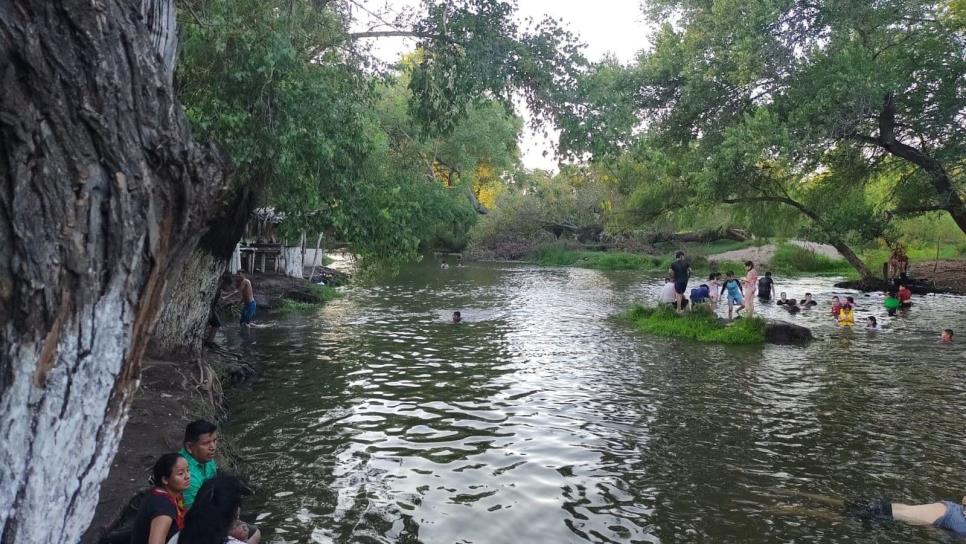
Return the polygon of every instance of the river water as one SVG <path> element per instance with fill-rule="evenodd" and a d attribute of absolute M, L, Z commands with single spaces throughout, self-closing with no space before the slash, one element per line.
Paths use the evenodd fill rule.
<path fill-rule="evenodd" d="M 966 334 L 965 297 L 921 296 L 906 317 L 885 318 L 880 299 L 833 289 L 831 279 L 779 280 L 779 290 L 799 297 L 811 290 L 824 305 L 790 319 L 811 327 L 820 338 L 807 347 L 724 347 L 648 336 L 615 317 L 633 302 L 655 299 L 660 282 L 634 273 L 479 263 L 443 271 L 429 264 L 412 267 L 374 287 L 349 287 L 338 300 L 306 315 L 264 316 L 243 346 L 262 373 L 260 379 L 232 393 L 233 411 L 229 429 L 258 494 L 245 503 L 245 518 L 257 518 L 268 542 L 533 543 L 632 542 L 830 542 L 907 543 L 952 541 L 938 530 L 893 524 L 870 526 L 843 518 L 816 497 L 887 496 L 902 502 L 958 500 L 965 494 L 966 344 L 938 345 L 938 330 L 947 326 Z M 879 333 L 835 328 L 825 305 L 832 293 L 857 295 L 857 317 L 880 315 L 887 329 Z M 788 318 L 780 308 L 764 306 L 764 315 Z M 449 323 L 455 309 L 463 311 L 464 324 Z"/>

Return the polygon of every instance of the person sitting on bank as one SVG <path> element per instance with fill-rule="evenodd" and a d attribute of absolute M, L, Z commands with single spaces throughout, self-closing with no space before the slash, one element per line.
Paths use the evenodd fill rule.
<path fill-rule="evenodd" d="M 215 459 L 219 438 L 216 424 L 203 420 L 197 420 L 190 423 L 186 426 L 184 438 L 184 447 L 179 451 L 179 455 L 186 460 L 190 475 L 190 485 L 183 493 L 186 507 L 190 508 L 200 487 L 209 479 L 213 478 L 217 472 L 217 463 Z"/>
<path fill-rule="evenodd" d="M 854 313 L 853 306 L 849 304 L 844 304 L 841 308 L 838 317 L 838 325 L 846 327 L 850 327 L 854 326 L 855 322 L 855 317 Z"/>
<path fill-rule="evenodd" d="M 687 301 L 684 295 L 687 289 L 688 282 L 692 272 L 690 265 L 686 259 L 684 251 L 678 251 L 675 256 L 675 260 L 670 264 L 669 273 L 673 278 L 677 309 L 680 313 L 686 305 Z"/>
<path fill-rule="evenodd" d="M 777 305 L 781 306 L 789 304 L 789 302 L 794 302 L 794 299 L 788 299 L 787 296 L 786 292 L 781 292 L 779 298 L 776 302 Z"/>
<path fill-rule="evenodd" d="M 192 508 L 199 490 L 205 482 L 217 476 L 217 463 L 215 459 L 219 438 L 216 424 L 203 420 L 197 420 L 187 425 L 184 438 L 184 446 L 178 454 L 186 460 L 191 475 L 189 487 L 183 493 L 186 507 Z M 239 521 L 232 530 L 232 534 L 236 536 L 239 540 L 246 541 L 259 531 L 255 526 Z"/>
<path fill-rule="evenodd" d="M 734 305 L 738 305 L 738 308 L 734 312 L 738 314 L 745 308 L 744 303 L 744 299 L 741 290 L 742 285 L 740 281 L 735 278 L 733 270 L 726 273 L 726 279 L 722 286 L 721 294 L 727 293 L 726 297 L 728 304 L 728 320 L 732 319 Z"/>
<path fill-rule="evenodd" d="M 901 306 L 901 301 L 897 297 L 895 293 L 890 291 L 886 295 L 883 304 L 886 309 L 889 316 L 895 316 L 898 310 Z"/>
<path fill-rule="evenodd" d="M 769 301 L 773 299 L 774 282 L 771 271 L 767 271 L 764 276 L 758 280 L 758 299 L 761 301 Z"/>
<path fill-rule="evenodd" d="M 182 493 L 189 487 L 190 475 L 187 463 L 178 453 L 168 453 L 159 457 L 154 465 L 150 481 L 151 487 L 141 504 L 134 522 L 131 535 L 131 544 L 165 544 L 183 528 L 186 509 Z"/>
<path fill-rule="evenodd" d="M 260 531 L 256 530 L 247 537 L 239 532 L 238 528 L 245 523 L 239 520 L 242 496 L 250 493 L 237 477 L 221 474 L 205 482 L 198 491 L 195 503 L 186 515 L 183 530 L 167 544 L 259 544 L 261 536 Z"/>
<path fill-rule="evenodd" d="M 462 320 L 460 311 L 454 311 L 452 317 L 452 322 L 455 324 L 460 324 Z"/>
<path fill-rule="evenodd" d="M 800 306 L 807 308 L 812 306 L 816 306 L 818 304 L 817 301 L 813 300 L 813 295 L 810 293 L 806 293 L 805 298 L 800 301 Z"/>
<path fill-rule="evenodd" d="M 440 268 L 444 270 L 449 269 L 449 265 L 445 259 L 441 262 Z"/>
<path fill-rule="evenodd" d="M 848 516 L 867 521 L 878 521 L 895 520 L 913 525 L 928 526 L 948 531 L 960 537 L 966 536 L 966 516 L 964 516 L 964 506 L 966 506 L 966 496 L 961 503 L 946 501 L 917 505 L 894 503 L 882 498 L 844 501 L 843 513 Z"/>
<path fill-rule="evenodd" d="M 898 287 L 897 298 L 899 299 L 901 307 L 910 307 L 912 304 L 911 300 L 912 296 L 911 290 L 904 284 L 903 284 Z"/>
<path fill-rule="evenodd" d="M 701 284 L 700 286 L 691 290 L 690 299 L 691 305 L 700 304 L 708 304 L 711 300 L 711 294 L 710 287 L 706 284 Z"/>
<path fill-rule="evenodd" d="M 940 343 L 949 344 L 953 343 L 954 334 L 952 329 L 947 328 L 942 330 L 940 338 Z"/>
<path fill-rule="evenodd" d="M 243 305 L 239 322 L 242 327 L 249 327 L 255 315 L 257 306 L 254 298 L 252 285 L 250 280 L 246 276 L 243 270 L 239 270 L 236 275 L 236 290 L 240 293 Z"/>
<path fill-rule="evenodd" d="M 838 296 L 832 296 L 832 303 L 831 312 L 834 317 L 838 318 L 841 311 L 842 305 L 840 300 Z"/>

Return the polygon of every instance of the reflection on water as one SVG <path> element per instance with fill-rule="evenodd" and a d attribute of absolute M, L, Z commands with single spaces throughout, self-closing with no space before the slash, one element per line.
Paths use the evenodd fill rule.
<path fill-rule="evenodd" d="M 946 537 L 931 529 L 894 526 L 870 528 L 821 511 L 801 493 L 835 496 L 886 494 L 905 501 L 955 500 L 966 493 L 963 471 L 966 361 L 962 347 L 937 345 L 938 330 L 946 326 L 966 331 L 962 297 L 924 296 L 906 318 L 887 318 L 881 310 L 881 298 L 858 296 L 858 318 L 878 314 L 887 331 L 838 330 L 826 314 L 831 280 L 783 281 L 778 290 L 800 297 L 810 290 L 823 305 L 790 319 L 811 326 L 821 338 L 806 348 L 708 346 L 644 335 L 613 317 L 633 302 L 657 297 L 659 282 L 635 274 L 478 264 L 442 272 L 429 265 L 415 268 L 377 287 L 354 288 L 312 315 L 278 318 L 253 332 L 248 348 L 263 374 L 258 381 L 235 393 L 231 428 L 259 494 L 245 508 L 259 514 L 269 542 L 415 542 L 434 543 L 585 542 L 933 542 Z M 771 317 L 789 318 L 780 308 L 764 304 L 760 311 Z M 448 322 L 458 308 L 466 321 L 458 326 Z"/>

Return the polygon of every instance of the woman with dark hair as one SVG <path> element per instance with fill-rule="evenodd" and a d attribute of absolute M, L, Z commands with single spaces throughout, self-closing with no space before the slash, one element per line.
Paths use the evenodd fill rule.
<path fill-rule="evenodd" d="M 249 493 L 239 479 L 230 475 L 219 475 L 206 481 L 201 487 L 191 508 L 186 516 L 183 530 L 169 544 L 235 544 L 239 543 L 256 544 L 260 541 L 260 531 L 239 521 L 241 498 Z M 239 534 L 240 531 L 248 534 Z"/>
<path fill-rule="evenodd" d="M 187 462 L 176 453 L 169 453 L 161 456 L 154 465 L 151 481 L 152 487 L 143 501 L 133 526 L 131 544 L 164 544 L 183 528 L 185 509 L 182 493 L 189 485 L 190 477 Z"/>

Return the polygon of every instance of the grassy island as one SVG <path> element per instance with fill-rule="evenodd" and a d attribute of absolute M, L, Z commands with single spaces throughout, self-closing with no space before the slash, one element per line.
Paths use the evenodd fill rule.
<path fill-rule="evenodd" d="M 727 323 L 719 319 L 710 309 L 704 308 L 679 314 L 669 307 L 646 307 L 638 305 L 629 310 L 626 315 L 637 327 L 646 332 L 662 336 L 684 338 L 710 343 L 737 344 L 763 344 L 765 340 L 765 321 L 760 318 L 752 318 L 742 319 Z"/>

